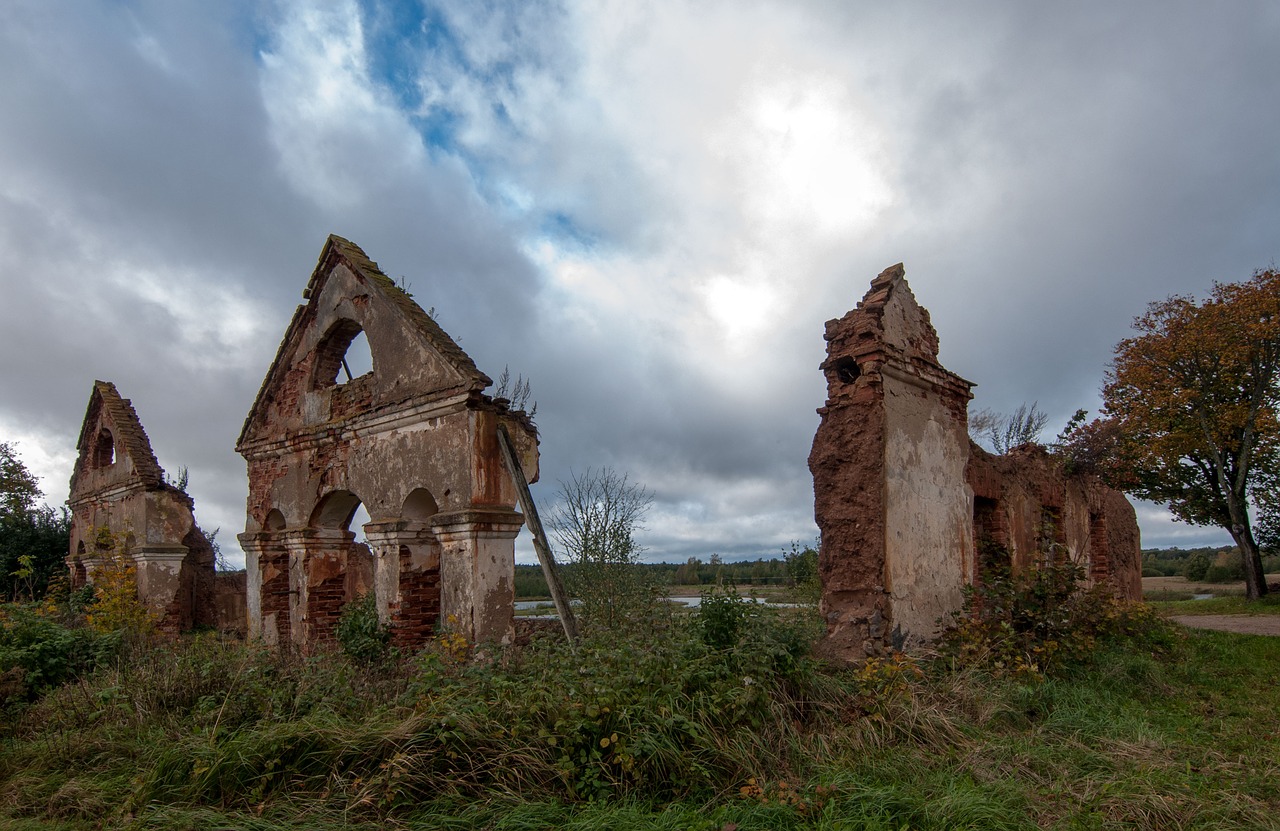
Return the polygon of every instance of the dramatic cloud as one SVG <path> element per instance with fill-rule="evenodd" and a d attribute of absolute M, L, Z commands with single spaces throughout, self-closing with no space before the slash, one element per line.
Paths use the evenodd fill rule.
<path fill-rule="evenodd" d="M 243 520 L 244 468 L 232 445 L 327 233 L 352 238 L 414 294 L 492 377 L 505 367 L 532 379 L 543 439 L 544 503 L 570 471 L 611 464 L 658 495 L 644 540 L 654 557 L 757 556 L 815 535 L 806 459 L 823 396 L 821 323 L 852 308 L 877 272 L 899 260 L 940 333 L 945 364 L 977 384 L 975 406 L 1007 411 L 1035 399 L 1059 427 L 1077 407 L 1094 407 L 1111 348 L 1147 302 L 1175 292 L 1205 292 L 1212 279 L 1237 280 L 1276 260 L 1280 219 L 1280 109 L 1274 107 L 1280 15 L 1271 4 L 1026 4 L 582 3 L 297 2 L 189 5 L 139 0 L 112 4 L 19 0 L 0 8 L 0 280 L 0 342 L 7 357 L 0 438 L 15 439 L 53 504 L 64 500 L 80 422 L 94 377 L 112 380 L 135 404 L 165 467 L 188 466 L 199 519 L 230 548 Z M 1141 507 L 1146 544 L 1223 542 L 1225 534 L 1171 524 L 1161 509 Z"/>

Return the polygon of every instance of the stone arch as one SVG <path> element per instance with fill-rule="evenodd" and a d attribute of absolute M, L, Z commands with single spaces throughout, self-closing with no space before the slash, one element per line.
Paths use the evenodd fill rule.
<path fill-rule="evenodd" d="M 368 526 L 368 541 L 375 554 L 375 583 L 379 618 L 391 626 L 397 645 L 409 647 L 420 646 L 436 631 L 441 612 L 441 568 L 442 546 L 431 523 L 439 511 L 438 504 L 430 490 L 424 487 L 414 487 L 401 504 L 399 518 L 391 521 L 372 523 Z"/>
<path fill-rule="evenodd" d="M 438 512 L 438 505 L 434 497 L 428 489 L 419 487 L 412 490 L 403 502 L 401 510 L 401 518 L 408 521 L 425 522 Z"/>
<path fill-rule="evenodd" d="M 282 512 L 276 508 L 272 508 L 266 515 L 263 525 L 263 529 L 270 532 L 276 532 L 283 531 L 287 526 L 286 520 Z"/>
<path fill-rule="evenodd" d="M 350 523 L 362 501 L 355 493 L 347 490 L 336 490 L 330 492 L 320 499 L 313 510 L 307 523 L 309 527 L 348 530 Z"/>
<path fill-rule="evenodd" d="M 362 354 L 368 352 L 370 368 L 368 372 L 373 373 L 375 363 L 362 327 L 358 322 L 349 318 L 340 318 L 332 324 L 317 346 L 313 384 L 313 388 L 319 389 L 341 385 L 340 375 L 344 358 L 355 343 Z"/>
<path fill-rule="evenodd" d="M 318 500 L 308 520 L 307 528 L 285 533 L 291 553 L 296 552 L 304 566 L 291 588 L 299 597 L 299 619 L 291 622 L 295 628 L 300 627 L 306 641 L 320 641 L 329 639 L 345 604 L 367 593 L 373 585 L 374 563 L 369 547 L 356 539 L 356 535 L 350 528 L 353 518 L 363 503 L 360 497 L 350 490 L 338 489 L 326 494 Z"/>

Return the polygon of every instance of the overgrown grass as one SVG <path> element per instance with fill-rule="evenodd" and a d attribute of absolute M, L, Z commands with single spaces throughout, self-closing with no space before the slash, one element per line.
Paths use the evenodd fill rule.
<path fill-rule="evenodd" d="M 1233 614 L 1256 615 L 1280 615 L 1280 594 L 1273 593 L 1265 596 L 1256 601 L 1248 601 L 1242 596 L 1224 596 L 1201 600 L 1180 599 L 1163 602 L 1152 602 L 1153 606 L 1161 612 L 1171 615 L 1222 615 Z"/>
<path fill-rule="evenodd" d="M 306 661 L 207 636 L 119 660 L 16 710 L 0 730 L 0 827 L 22 829 L 616 829 L 1031 829 L 1036 828 L 1159 829 L 1280 828 L 1280 684 L 1280 640 L 1200 631 L 1165 640 L 1104 643 L 1066 674 L 1029 681 L 898 656 L 850 667 L 821 666 L 805 652 L 813 627 L 804 617 L 719 600 L 708 613 L 656 622 L 642 631 L 596 637 L 573 652 L 553 638 L 468 664 L 453 644 L 442 644 L 400 664 L 368 667 L 331 653 Z"/>

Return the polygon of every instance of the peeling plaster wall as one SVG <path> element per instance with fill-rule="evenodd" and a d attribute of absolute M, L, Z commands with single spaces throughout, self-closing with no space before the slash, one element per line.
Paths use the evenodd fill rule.
<path fill-rule="evenodd" d="M 1135 512 L 1124 496 L 1089 476 L 1067 476 L 1042 448 L 1020 448 L 1003 457 L 992 456 L 971 443 L 966 432 L 970 383 L 943 368 L 938 360 L 939 341 L 926 310 L 915 301 L 900 264 L 881 272 L 854 311 L 826 324 L 827 357 L 821 366 L 829 389 L 809 459 L 815 490 L 815 517 L 821 532 L 819 571 L 823 586 L 821 607 L 828 629 L 821 649 L 835 658 L 855 658 L 918 645 L 936 636 L 939 622 L 961 607 L 964 587 L 979 579 L 978 539 L 985 535 L 1008 548 L 1015 573 L 1045 561 L 1046 551 L 1079 562 L 1092 582 L 1108 585 L 1119 597 L 1141 597 L 1140 551 Z"/>
<path fill-rule="evenodd" d="M 885 382 L 886 416 L 886 534 L 887 588 L 891 596 L 892 644 L 899 649 L 932 639 L 937 634 L 937 621 L 961 606 L 963 588 L 972 572 L 971 493 L 964 483 L 969 437 L 932 392 L 918 385 L 890 378 Z"/>
<path fill-rule="evenodd" d="M 529 418 L 482 392 L 491 383 L 455 342 L 350 241 L 330 237 L 253 407 L 237 447 L 248 463 L 249 493 L 245 533 L 240 537 L 248 558 L 247 603 L 251 634 L 273 643 L 290 640 L 304 649 L 330 638 L 343 605 L 372 590 L 380 619 L 392 626 L 397 643 L 417 646 L 434 632 L 440 619 L 473 641 L 509 641 L 513 631 L 514 539 L 524 520 L 515 509 L 517 495 L 498 448 L 497 426 L 506 424 L 527 477 L 537 479 L 537 432 Z M 373 358 L 373 371 L 343 383 L 338 368 L 351 339 L 363 331 Z M 348 526 L 358 503 L 371 515 L 364 528 L 369 547 L 357 545 Z"/>
<path fill-rule="evenodd" d="M 97 530 L 103 528 L 124 539 L 127 552 L 135 563 L 138 598 L 158 614 L 161 630 L 173 634 L 198 626 L 213 626 L 217 619 L 214 598 L 214 554 L 211 543 L 195 523 L 192 498 L 168 483 L 133 407 L 110 382 L 96 381 L 82 427 L 69 501 L 72 523 L 67 561 L 73 585 L 92 580 L 101 555 L 97 548 Z"/>

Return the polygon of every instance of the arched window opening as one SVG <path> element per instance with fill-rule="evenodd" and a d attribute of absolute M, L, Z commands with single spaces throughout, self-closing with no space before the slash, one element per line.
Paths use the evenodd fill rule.
<path fill-rule="evenodd" d="M 438 506 L 434 498 L 426 488 L 416 488 L 407 497 L 402 507 L 401 514 L 402 519 L 421 522 L 425 522 L 438 512 Z"/>
<path fill-rule="evenodd" d="M 356 506 L 347 530 L 354 532 L 356 543 L 366 543 L 366 538 L 364 530 L 364 526 L 371 521 L 371 517 L 363 503 Z"/>
<path fill-rule="evenodd" d="M 286 526 L 286 521 L 284 516 L 280 510 L 273 508 L 266 516 L 264 524 L 264 528 L 269 531 L 277 531 L 284 530 Z"/>
<path fill-rule="evenodd" d="M 99 432 L 95 440 L 92 461 L 93 467 L 100 468 L 112 465 L 115 461 L 114 440 L 109 430 L 103 427 Z"/>
<path fill-rule="evenodd" d="M 357 322 L 349 319 L 341 319 L 333 325 L 317 349 L 315 372 L 315 386 L 319 388 L 343 384 L 374 371 L 373 360 L 367 337 Z"/>
<path fill-rule="evenodd" d="M 365 542 L 363 526 L 370 521 L 370 516 L 357 495 L 349 491 L 342 490 L 329 493 L 317 504 L 308 523 L 311 527 L 350 530 L 355 534 L 357 542 Z"/>

